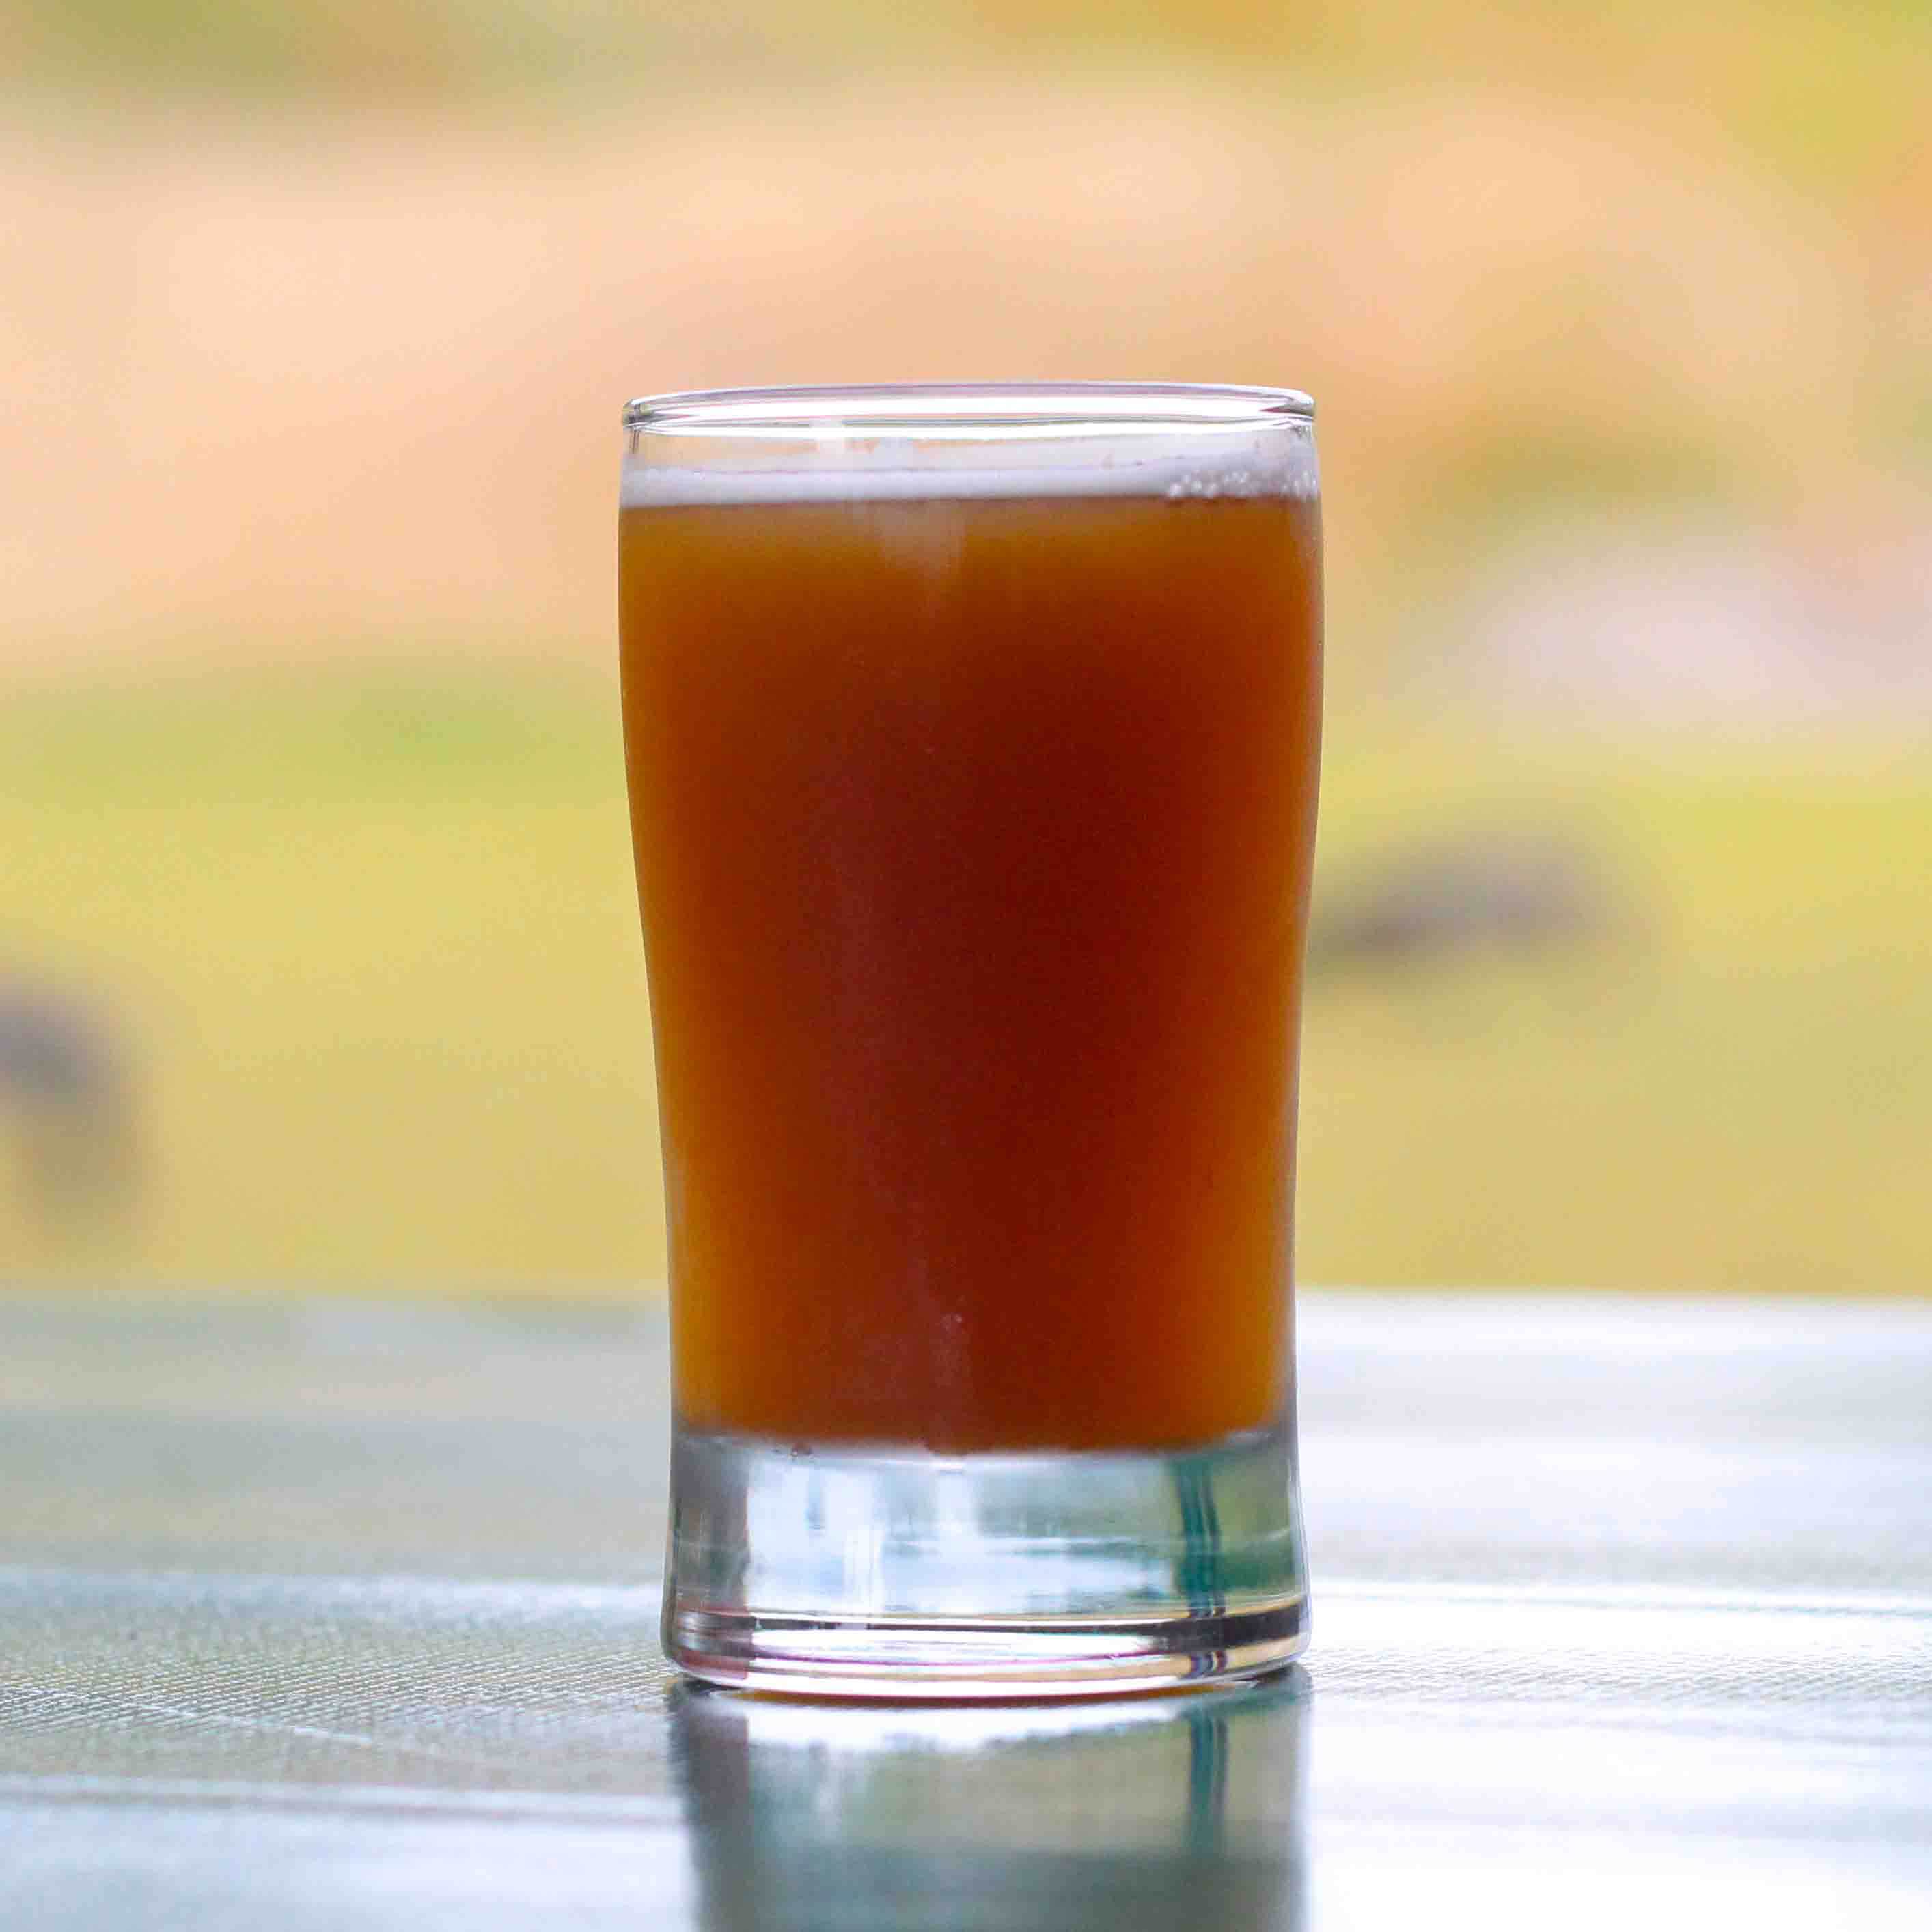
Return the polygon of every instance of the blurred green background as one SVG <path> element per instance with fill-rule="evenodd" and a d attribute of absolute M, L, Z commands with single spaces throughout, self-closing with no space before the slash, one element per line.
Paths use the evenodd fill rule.
<path fill-rule="evenodd" d="M 1916 0 L 1246 4 L 1246 0 L 944 0 L 913 10 L 860 0 L 692 8 L 608 0 L 0 0 L 0 1275 L 40 1278 L 624 1289 L 664 1270 L 644 979 L 628 868 L 612 665 L 616 412 L 631 393 L 709 384 L 890 378 L 1120 376 L 1292 382 L 1319 398 L 1330 562 L 1330 717 L 1304 1086 L 1301 1274 L 1309 1281 L 1923 1292 L 1932 1263 L 1932 10 Z"/>

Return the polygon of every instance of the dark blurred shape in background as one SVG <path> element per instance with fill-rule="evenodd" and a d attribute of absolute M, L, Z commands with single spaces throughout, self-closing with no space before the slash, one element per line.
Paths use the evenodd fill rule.
<path fill-rule="evenodd" d="M 84 1236 L 123 1222 L 132 1204 L 136 1182 L 134 1090 L 126 1048 L 106 1014 L 79 994 L 0 970 L 0 1127 L 11 1127 L 22 1211 L 44 1232 L 56 1238 Z"/>
<path fill-rule="evenodd" d="M 614 0 L 0 0 L 0 955 L 79 987 L 141 1046 L 141 1209 L 62 1233 L 40 1184 L 0 1195 L 0 1274 L 624 1286 L 664 1266 L 644 992 L 628 870 L 610 665 L 616 410 L 638 391 L 790 380 L 1106 376 L 1293 382 L 1320 399 L 1331 572 L 1329 753 L 1304 1096 L 1300 1254 L 1306 1279 L 1886 1292 L 1932 1282 L 1922 1160 L 1932 1127 L 1932 12 L 1910 0 L 1612 5 L 1232 0 L 812 0 L 694 8 Z"/>
<path fill-rule="evenodd" d="M 1309 936 L 1308 970 L 1312 984 L 1338 974 L 1418 968 L 1486 952 L 1534 956 L 1603 944 L 1618 932 L 1622 917 L 1598 854 L 1582 841 L 1511 828 L 1470 832 L 1402 848 L 1342 879 L 1330 877 Z"/>

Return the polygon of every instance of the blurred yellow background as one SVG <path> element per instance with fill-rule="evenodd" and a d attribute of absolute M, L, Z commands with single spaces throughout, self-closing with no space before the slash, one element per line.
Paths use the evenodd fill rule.
<path fill-rule="evenodd" d="M 608 0 L 0 0 L 0 1274 L 14 1277 L 622 1288 L 664 1268 L 642 961 L 630 893 L 613 676 L 613 542 L 620 405 L 640 391 L 791 380 L 1112 376 L 1293 383 L 1318 398 L 1330 563 L 1330 721 L 1304 1093 L 1301 1271 L 1305 1280 L 1922 1292 L 1932 1260 L 1932 11 L 1914 0 L 1251 6 L 1240 0 L 946 0 L 913 10 L 856 0 L 690 9 Z"/>

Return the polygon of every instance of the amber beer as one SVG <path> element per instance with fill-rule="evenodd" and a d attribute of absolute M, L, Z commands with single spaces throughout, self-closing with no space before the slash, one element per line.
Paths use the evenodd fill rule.
<path fill-rule="evenodd" d="M 866 494 L 784 500 L 656 501 L 621 514 L 623 720 L 656 1036 L 674 1302 L 676 1402 L 682 1426 L 790 1440 L 913 1444 L 946 1451 L 1190 1445 L 1270 1424 L 1287 1406 L 1298 990 L 1316 810 L 1320 641 L 1318 508 L 1311 495 L 1177 485 L 1155 470 L 1142 491 L 1103 472 L 1040 494 Z"/>

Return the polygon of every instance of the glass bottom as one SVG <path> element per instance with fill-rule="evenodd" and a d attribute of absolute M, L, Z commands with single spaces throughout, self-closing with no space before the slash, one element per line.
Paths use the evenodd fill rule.
<path fill-rule="evenodd" d="M 1291 1421 L 1183 1450 L 936 1454 L 910 1446 L 800 1444 L 678 1428 L 674 1444 L 672 1510 L 664 1618 L 666 1654 L 684 1671 L 712 1683 L 792 1694 L 904 1699 L 1100 1695 L 1250 1676 L 1280 1666 L 1305 1648 L 1309 1631 L 1306 1581 Z"/>

